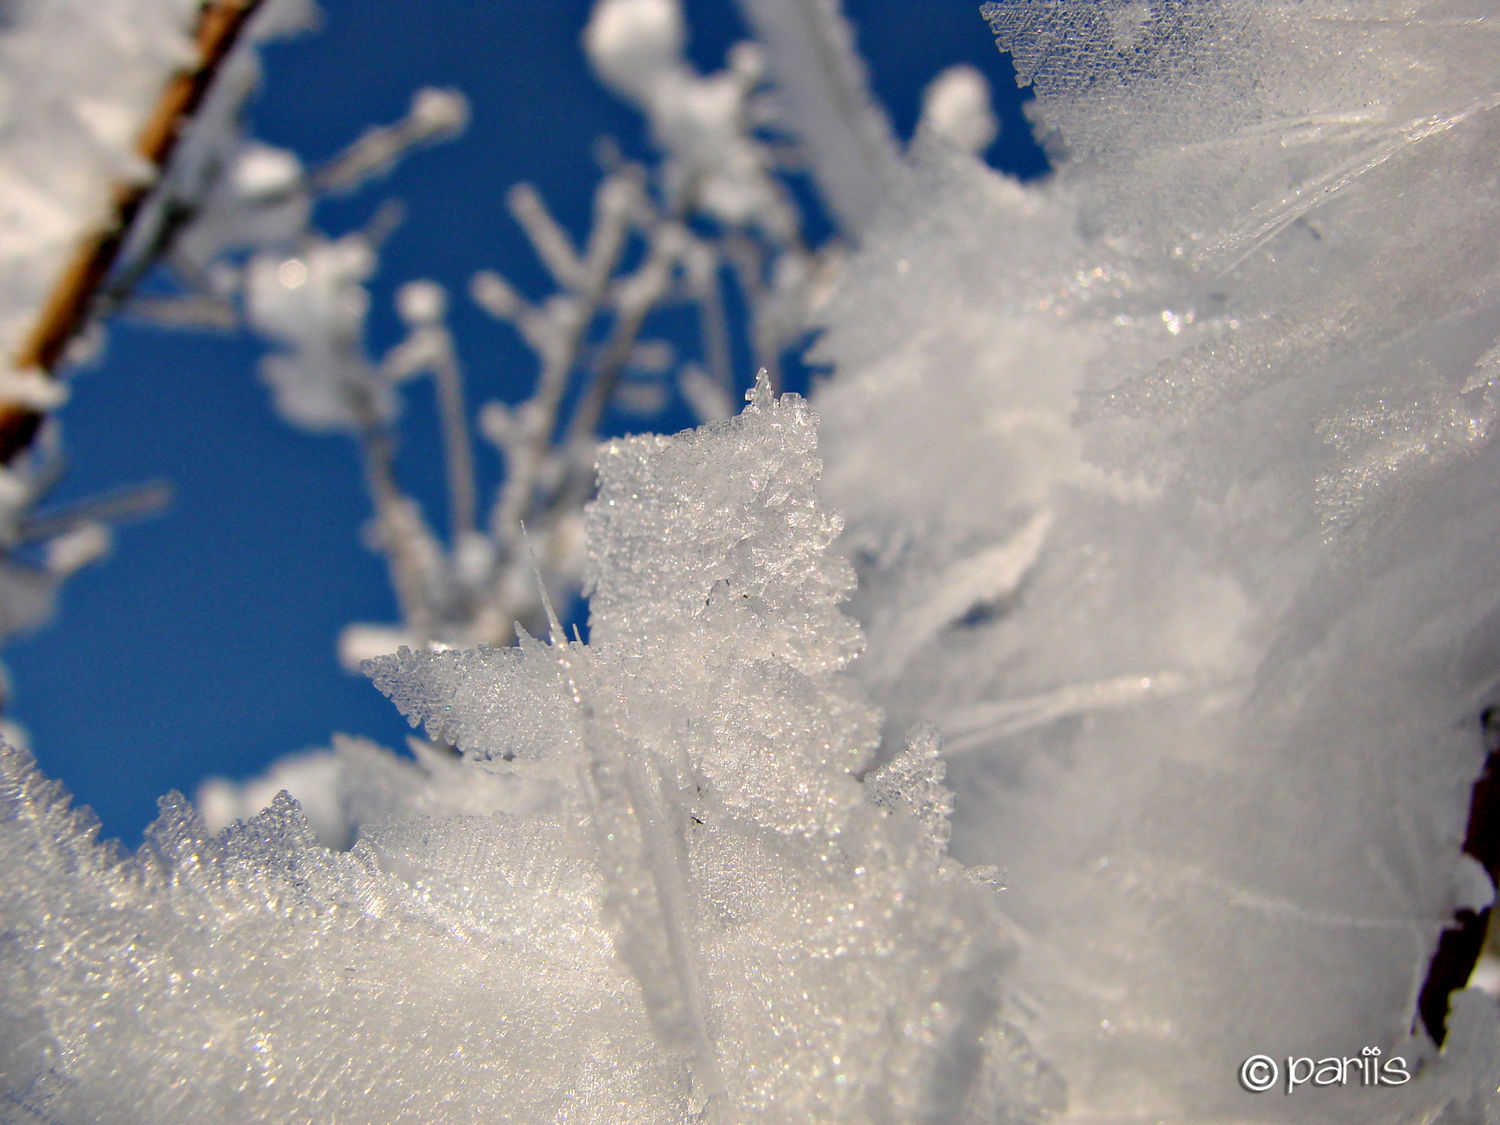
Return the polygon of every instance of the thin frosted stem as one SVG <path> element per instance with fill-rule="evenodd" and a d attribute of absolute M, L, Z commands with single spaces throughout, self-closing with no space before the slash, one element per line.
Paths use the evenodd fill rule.
<path fill-rule="evenodd" d="M 509 210 L 526 235 L 538 257 L 550 272 L 560 288 L 566 290 L 576 289 L 585 285 L 585 268 L 569 236 L 548 210 L 536 190 L 528 184 L 517 184 L 507 195 L 506 199 Z"/>
<path fill-rule="evenodd" d="M 535 491 L 552 442 L 569 376 L 578 364 L 587 331 L 602 304 L 609 283 L 624 250 L 630 217 L 623 196 L 635 187 L 631 174 L 622 173 L 606 178 L 595 195 L 595 222 L 584 259 L 582 284 L 564 324 L 556 330 L 556 338 L 542 350 L 544 362 L 538 390 L 526 407 L 531 415 L 513 460 L 507 466 L 507 476 L 492 518 L 492 531 L 497 541 L 514 547 L 520 523 L 531 514 Z"/>
<path fill-rule="evenodd" d="M 447 472 L 451 543 L 454 549 L 476 530 L 477 500 L 472 442 L 466 414 L 463 375 L 445 331 L 444 345 L 433 368 L 437 390 Z"/>
<path fill-rule="evenodd" d="M 706 363 L 710 376 L 733 399 L 734 387 L 728 325 L 723 291 L 716 264 L 706 272 L 701 293 L 697 302 L 700 331 Z"/>
<path fill-rule="evenodd" d="M 355 398 L 356 410 L 362 421 L 358 436 L 364 480 L 375 512 L 380 548 L 386 560 L 400 616 L 404 624 L 415 633 L 418 644 L 426 644 L 434 635 L 435 622 L 425 594 L 420 558 L 404 509 L 405 501 L 394 479 L 394 443 L 378 417 L 367 393 L 356 393 Z"/>

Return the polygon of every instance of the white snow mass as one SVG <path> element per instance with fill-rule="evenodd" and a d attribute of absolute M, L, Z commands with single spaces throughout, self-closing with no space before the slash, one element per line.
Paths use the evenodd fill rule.
<path fill-rule="evenodd" d="M 814 358 L 833 370 L 808 405 L 759 381 L 741 415 L 674 436 L 609 441 L 587 518 L 590 641 L 522 636 L 517 647 L 383 655 L 364 667 L 416 727 L 413 761 L 353 738 L 285 768 L 306 783 L 317 831 L 290 796 L 216 834 L 175 794 L 137 855 L 120 855 L 17 750 L 0 750 L 0 1116 L 13 1121 L 1024 1122 L 1494 1122 L 1500 1118 L 1500 1023 L 1492 996 L 1455 992 L 1441 1050 L 1416 1010 L 1435 945 L 1457 912 L 1493 902 L 1493 874 L 1460 850 L 1486 747 L 1482 716 L 1500 701 L 1500 452 L 1494 440 L 1500 295 L 1500 14 L 1492 0 L 1004 1 L 985 13 L 1038 99 L 1034 116 L 1058 169 L 1044 184 L 1022 186 L 972 157 L 993 128 L 972 74 L 936 86 L 910 161 L 890 142 L 835 4 L 744 0 L 788 106 L 806 119 L 813 175 L 858 241 L 816 323 Z M 673 166 L 723 176 L 716 213 L 774 225 L 780 204 L 752 145 L 702 163 L 725 125 L 714 85 L 683 62 L 680 10 L 665 0 L 604 0 L 584 41 L 596 69 L 645 111 Z M 335 361 L 304 346 L 308 323 L 363 317 L 361 247 L 328 245 L 323 257 L 261 263 L 251 277 L 261 324 L 289 348 L 276 382 L 283 404 L 311 424 L 348 424 Z M 1340 1080 L 1256 1093 L 1244 1067 L 1258 1055 L 1293 1076 L 1299 1060 L 1342 1060 Z M 259 807 L 263 794 L 212 788 L 215 824 Z M 442 291 L 415 287 L 403 299 L 414 325 L 439 315 Z M 1371 1058 L 1402 1061 L 1401 1083 L 1366 1081 Z"/>

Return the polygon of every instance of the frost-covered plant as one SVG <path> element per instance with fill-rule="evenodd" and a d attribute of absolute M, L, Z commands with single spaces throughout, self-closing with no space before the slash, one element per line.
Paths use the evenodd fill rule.
<path fill-rule="evenodd" d="M 1500 681 L 1500 579 L 1490 531 L 1500 513 L 1494 413 L 1498 13 L 1477 0 L 1137 3 L 1010 0 L 986 11 L 1038 100 L 1059 173 L 1025 188 L 967 157 L 986 135 L 969 78 L 956 73 L 934 88 L 914 161 L 888 144 L 834 6 L 821 0 L 743 2 L 829 204 L 859 237 L 830 302 L 811 311 L 832 377 L 818 392 L 823 480 L 811 413 L 760 381 L 743 416 L 675 437 L 612 441 L 598 453 L 601 487 L 586 520 L 591 644 L 569 643 L 552 614 L 546 642 L 448 652 L 409 649 L 367 665 L 400 709 L 458 756 L 417 743 L 415 765 L 352 739 L 318 766 L 330 818 L 352 847 L 324 850 L 290 798 L 216 836 L 176 797 L 136 857 L 111 853 L 20 753 L 3 757 L 3 1079 L 16 1111 L 54 1120 L 201 1118 L 957 1121 L 1494 1121 L 1500 1024 L 1492 997 L 1463 990 L 1446 1013 L 1416 1009 L 1434 944 L 1456 911 L 1488 909 L 1495 875 L 1459 849 Z M 602 75 L 646 111 L 666 155 L 665 187 L 729 176 L 704 202 L 770 223 L 768 169 L 709 113 L 677 117 L 682 93 L 721 90 L 682 65 L 676 8 L 659 0 L 610 0 L 587 39 Z M 389 371 L 438 369 L 451 358 L 437 292 L 415 287 L 401 299 L 412 333 Z M 1334 1061 L 1341 1080 L 1255 1094 L 1250 1059 Z M 523 194 L 520 208 L 565 277 L 579 259 Z M 1366 1080 L 1373 1057 L 1403 1061 L 1397 1085 Z M 534 325 L 539 355 L 564 336 Z"/>
<path fill-rule="evenodd" d="M 678 0 L 599 0 L 581 37 L 588 61 L 601 81 L 644 113 L 660 160 L 651 165 L 628 161 L 606 144 L 590 230 L 578 246 L 530 184 L 513 187 L 506 202 L 557 289 L 541 300 L 528 300 L 496 270 L 474 276 L 469 294 L 484 310 L 511 324 L 537 359 L 534 389 L 520 404 L 486 401 L 478 413 L 476 432 L 500 453 L 505 473 L 486 512 L 481 510 L 462 362 L 446 324 L 447 295 L 432 281 L 410 282 L 397 299 L 409 336 L 378 360 L 366 354 L 362 326 L 367 300 L 362 284 L 374 267 L 375 245 L 358 233 L 333 241 L 309 229 L 304 206 L 296 239 L 281 238 L 251 260 L 245 287 L 250 322 L 291 352 L 269 358 L 265 371 L 285 417 L 306 429 L 344 429 L 359 436 L 375 514 L 369 540 L 388 558 L 400 616 L 394 625 L 352 625 L 341 636 L 340 655 L 347 668 L 402 644 L 449 647 L 508 642 L 515 622 L 541 628 L 543 594 L 562 605 L 574 600 L 582 574 L 581 507 L 593 491 L 595 439 L 610 408 L 649 420 L 677 393 L 703 421 L 729 415 L 737 384 L 731 359 L 740 335 L 775 387 L 785 355 L 805 339 L 810 314 L 837 274 L 842 244 L 808 245 L 804 218 L 784 181 L 787 170 L 809 164 L 824 178 L 829 203 L 853 234 L 886 184 L 861 179 L 859 220 L 849 212 L 849 185 L 869 168 L 842 168 L 830 179 L 826 138 L 812 135 L 841 125 L 825 111 L 802 123 L 809 97 L 788 108 L 767 85 L 764 53 L 751 42 L 732 47 L 724 70 L 701 76 L 684 57 L 686 30 Z M 400 439 L 395 386 L 429 374 L 437 383 L 449 517 L 446 537 L 435 532 L 418 505 L 401 491 L 390 468 Z M 819 98 L 852 105 L 893 180 L 900 155 L 870 102 L 836 8 L 799 13 L 773 3 L 748 10 L 753 20 L 784 26 L 789 15 L 808 24 L 849 74 Z M 961 148 L 980 149 L 994 136 L 985 83 L 974 71 L 957 68 L 932 88 L 923 130 Z M 661 310 L 685 305 L 698 321 L 697 359 L 650 332 Z M 415 141 L 447 126 L 436 90 L 414 102 L 412 123 L 432 118 L 437 126 L 410 125 L 398 134 Z M 299 192 L 273 192 L 277 204 L 355 179 L 335 172 L 302 177 Z M 199 225 L 234 229 L 229 210 Z M 252 145 L 243 156 L 254 167 L 268 158 Z M 735 305 L 746 310 L 742 334 L 728 313 Z M 534 553 L 544 582 L 531 581 Z M 276 154 L 295 175 L 295 160 Z"/>
<path fill-rule="evenodd" d="M 521 403 L 486 402 L 471 427 L 463 365 L 446 325 L 447 295 L 432 281 L 412 282 L 397 297 L 409 335 L 383 356 L 372 355 L 363 328 L 379 238 L 366 231 L 331 239 L 311 225 L 311 203 L 321 191 L 342 190 L 395 159 L 404 147 L 460 125 L 464 110 L 454 95 L 423 90 L 406 122 L 371 134 L 324 170 L 305 171 L 296 157 L 238 138 L 219 155 L 217 185 L 167 249 L 180 277 L 201 279 L 219 297 L 241 297 L 247 322 L 276 345 L 263 370 L 283 416 L 304 429 L 348 432 L 359 442 L 374 513 L 368 541 L 388 559 L 400 620 L 392 625 L 353 625 L 340 640 L 346 666 L 403 644 L 455 646 L 507 642 L 516 621 L 542 626 L 542 593 L 565 605 L 575 598 L 582 568 L 581 509 L 593 488 L 593 443 L 608 408 L 650 417 L 677 391 L 702 419 L 728 416 L 734 395 L 732 302 L 749 309 L 746 342 L 775 385 L 784 353 L 805 334 L 806 306 L 836 256 L 804 245 L 803 219 L 779 176 L 781 158 L 765 129 L 769 118 L 759 52 L 747 43 L 734 48 L 725 71 L 702 77 L 684 60 L 682 12 L 667 0 L 607 0 L 598 5 L 583 35 L 587 56 L 600 78 L 646 113 L 661 159 L 655 167 L 632 163 L 607 146 L 590 233 L 579 247 L 528 184 L 513 188 L 506 202 L 556 286 L 556 293 L 530 301 L 494 270 L 474 277 L 470 295 L 482 308 L 512 325 L 536 357 L 535 387 Z M 442 425 L 449 528 L 442 536 L 398 484 L 392 467 L 400 444 L 399 384 L 426 375 L 435 379 Z M 685 361 L 650 331 L 653 314 L 675 304 L 694 308 L 700 325 L 700 360 Z M 506 472 L 486 510 L 481 507 L 471 428 L 500 453 Z M 544 586 L 532 582 L 530 552 L 539 560 Z"/>
<path fill-rule="evenodd" d="M 103 5 L 22 1 L 6 7 L 0 47 L 0 227 L 6 232 L 0 248 L 0 642 L 50 618 L 58 590 L 67 577 L 110 550 L 109 521 L 152 510 L 163 501 L 160 485 L 134 489 L 62 510 L 41 510 L 59 479 L 63 460 L 58 425 L 50 414 L 67 400 L 61 369 L 91 349 L 90 318 L 118 301 L 154 256 L 154 240 L 163 223 L 164 182 L 183 173 L 215 114 L 243 99 L 254 79 L 247 71 L 250 44 L 297 22 L 301 9 L 296 0 L 179 0 L 163 3 L 115 2 Z M 19 727 L 6 723 L 7 738 L 21 739 Z"/>

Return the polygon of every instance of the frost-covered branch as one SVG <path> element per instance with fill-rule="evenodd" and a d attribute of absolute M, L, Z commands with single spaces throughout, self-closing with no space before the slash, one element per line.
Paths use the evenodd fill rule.
<path fill-rule="evenodd" d="M 9 360 L 16 370 L 53 375 L 69 343 L 84 328 L 109 274 L 121 266 L 118 260 L 127 237 L 190 122 L 262 0 L 204 0 L 193 35 L 191 62 L 171 78 L 140 128 L 133 154 L 142 163 L 132 168 L 130 176 L 112 189 L 109 215 L 102 223 L 80 234 L 78 244 Z M 8 463 L 33 440 L 43 416 L 35 403 L 10 401 L 0 405 L 0 463 Z"/>
<path fill-rule="evenodd" d="M 62 381 L 66 361 L 84 351 L 86 331 L 154 258 L 163 187 L 183 152 L 195 145 L 199 118 L 210 102 L 242 98 L 246 87 L 232 76 L 244 68 L 248 44 L 299 18 L 293 0 L 187 0 L 153 3 L 122 2 L 79 11 L 74 5 L 21 3 L 8 10 L 0 47 L 0 69 L 13 93 L 0 126 L 0 211 L 9 234 L 0 256 L 0 351 L 5 352 L 0 374 L 1 567 L 7 576 L 0 597 L 0 640 L 33 627 L 50 616 L 59 585 L 77 569 L 109 553 L 109 523 L 154 511 L 165 501 L 160 485 L 132 489 L 60 510 L 42 509 L 62 473 L 59 429 L 50 416 L 68 397 Z"/>
<path fill-rule="evenodd" d="M 532 394 L 520 404 L 488 402 L 478 411 L 478 431 L 501 453 L 505 472 L 486 517 L 480 521 L 463 396 L 463 365 L 442 321 L 447 300 L 432 282 L 403 290 L 401 301 L 410 336 L 374 367 L 391 381 L 428 373 L 436 378 L 449 484 L 449 536 L 444 547 L 413 504 L 378 497 L 376 543 L 408 557 L 392 564 L 402 586 L 402 622 L 392 627 L 352 626 L 340 644 L 347 665 L 403 642 L 455 646 L 506 642 L 515 621 L 536 629 L 543 623 L 541 593 L 564 605 L 573 600 L 581 577 L 579 514 L 593 487 L 593 445 L 611 408 L 654 413 L 676 392 L 703 417 L 723 417 L 734 395 L 732 337 L 725 309 L 725 286 L 735 287 L 752 312 L 748 342 L 760 365 L 774 373 L 803 334 L 811 291 L 837 256 L 805 246 L 800 216 L 781 180 L 776 150 L 760 136 L 763 77 L 756 50 L 742 43 L 731 51 L 727 70 L 703 77 L 682 57 L 684 34 L 679 8 L 667 0 L 607 0 L 597 5 L 583 39 L 596 74 L 645 113 L 662 160 L 653 168 L 623 160 L 608 147 L 588 233 L 578 247 L 533 187 L 523 184 L 508 192 L 507 205 L 557 289 L 539 302 L 523 296 L 500 274 L 489 270 L 474 277 L 470 295 L 481 307 L 512 326 L 537 359 Z M 649 333 L 653 316 L 681 304 L 697 308 L 703 362 L 684 361 Z M 541 561 L 545 590 L 530 582 L 529 550 Z"/>

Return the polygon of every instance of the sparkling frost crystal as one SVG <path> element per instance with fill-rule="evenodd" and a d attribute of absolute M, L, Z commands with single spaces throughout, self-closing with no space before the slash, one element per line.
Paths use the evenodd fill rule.
<path fill-rule="evenodd" d="M 602 492 L 590 515 L 593 644 L 525 640 L 519 649 L 395 656 L 372 663 L 372 674 L 411 718 L 462 748 L 463 761 L 426 752 L 413 764 L 361 743 L 340 748 L 341 789 L 358 838 L 347 853 L 322 849 L 290 798 L 213 838 L 181 799 L 171 798 L 137 857 L 111 854 L 20 755 L 6 752 L 0 853 L 10 872 L 2 887 L 4 1087 L 12 1103 L 47 1121 L 352 1120 L 992 1122 L 1035 1119 L 1055 1096 L 1052 1081 L 998 1011 L 1008 932 L 993 894 L 940 854 L 930 816 L 915 805 L 877 808 L 854 775 L 872 751 L 879 719 L 847 676 L 860 634 L 837 607 L 852 583 L 847 565 L 826 551 L 840 526 L 818 506 L 814 419 L 794 396 L 774 402 L 763 381 L 743 416 L 690 434 L 613 442 L 601 458 Z"/>

